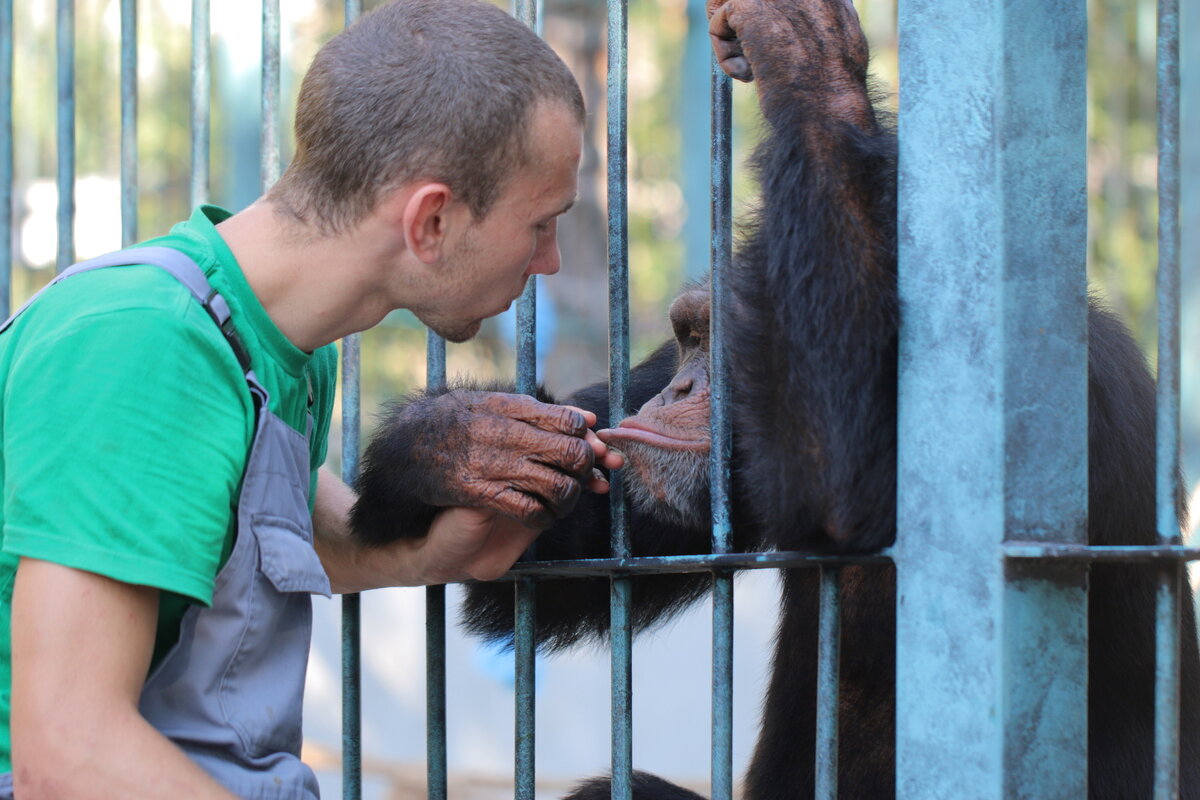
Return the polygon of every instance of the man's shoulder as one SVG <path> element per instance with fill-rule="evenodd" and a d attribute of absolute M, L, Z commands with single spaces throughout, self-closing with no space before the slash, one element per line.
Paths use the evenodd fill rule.
<path fill-rule="evenodd" d="M 212 320 L 183 284 L 160 268 L 148 264 L 98 270 L 73 276 L 47 289 L 14 323 L 14 345 L 22 349 L 41 349 L 63 344 L 77 347 L 79 342 L 94 338 L 108 342 L 118 352 L 168 346 L 177 341 L 206 349 L 229 350 L 228 345 Z"/>

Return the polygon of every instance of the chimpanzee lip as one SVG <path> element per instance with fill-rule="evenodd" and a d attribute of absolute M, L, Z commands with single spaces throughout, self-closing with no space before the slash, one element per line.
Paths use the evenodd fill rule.
<path fill-rule="evenodd" d="M 709 448 L 709 439 L 687 439 L 675 437 L 641 423 L 633 418 L 627 418 L 619 423 L 618 427 L 601 430 L 596 433 L 606 443 L 614 444 L 619 447 L 621 440 L 636 442 L 661 449 L 688 450 L 707 452 Z"/>

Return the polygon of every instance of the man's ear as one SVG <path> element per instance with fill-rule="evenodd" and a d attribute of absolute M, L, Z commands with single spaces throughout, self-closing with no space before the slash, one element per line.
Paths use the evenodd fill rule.
<path fill-rule="evenodd" d="M 427 183 L 420 185 L 408 196 L 401 209 L 400 220 L 407 250 L 425 264 L 433 264 L 440 258 L 446 239 L 453 203 L 453 195 L 449 187 L 442 183 Z"/>

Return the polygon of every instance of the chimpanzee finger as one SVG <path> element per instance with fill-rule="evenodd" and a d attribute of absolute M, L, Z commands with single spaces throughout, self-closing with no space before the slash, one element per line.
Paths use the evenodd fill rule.
<path fill-rule="evenodd" d="M 570 512 L 574 507 L 582 493 L 584 485 L 592 478 L 590 470 L 583 475 L 569 475 L 555 469 L 534 464 L 530 464 L 507 482 L 508 486 L 539 501 L 556 518 L 560 518 Z"/>
<path fill-rule="evenodd" d="M 526 423 L 541 430 L 573 436 L 583 436 L 589 425 L 583 412 L 573 407 L 543 403 L 529 396 L 519 395 L 494 394 L 484 401 L 487 408 L 493 413 Z"/>
<path fill-rule="evenodd" d="M 541 530 L 551 526 L 557 517 L 547 505 L 544 499 L 511 487 L 506 487 L 493 497 L 488 507 L 529 527 Z"/>
<path fill-rule="evenodd" d="M 624 466 L 624 457 L 617 452 L 609 450 L 606 444 L 592 430 L 588 430 L 583 439 L 592 447 L 595 463 L 609 469 L 616 469 Z"/>
<path fill-rule="evenodd" d="M 608 493 L 611 487 L 608 481 L 600 470 L 594 468 L 592 472 L 592 477 L 587 488 L 594 493 L 599 494 L 604 494 Z"/>
<path fill-rule="evenodd" d="M 722 70 L 732 78 L 745 82 L 753 80 L 752 67 L 743 52 L 741 43 L 729 22 L 728 15 L 729 4 L 727 3 L 717 8 L 711 15 L 709 27 L 712 47 L 717 61 Z"/>
<path fill-rule="evenodd" d="M 539 446 L 531 450 L 525 457 L 529 462 L 543 466 L 560 473 L 564 473 L 578 480 L 582 480 L 589 475 L 595 461 L 593 448 L 586 439 L 557 435 L 543 435 Z"/>

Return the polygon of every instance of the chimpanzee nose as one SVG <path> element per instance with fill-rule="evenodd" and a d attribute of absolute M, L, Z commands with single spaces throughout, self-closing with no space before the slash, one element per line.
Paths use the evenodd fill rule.
<path fill-rule="evenodd" d="M 694 385 L 694 379 L 690 376 L 677 376 L 666 388 L 663 393 L 664 397 L 664 404 L 670 404 L 686 398 L 692 392 Z"/>

